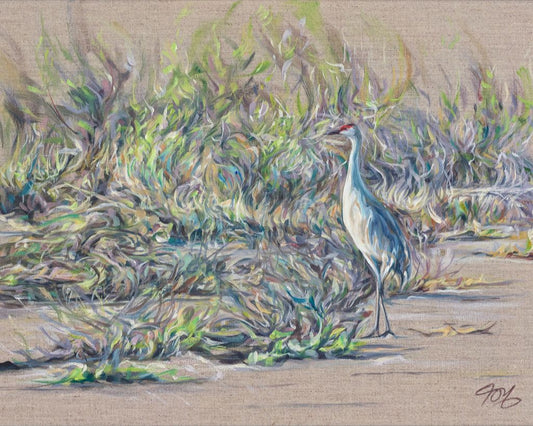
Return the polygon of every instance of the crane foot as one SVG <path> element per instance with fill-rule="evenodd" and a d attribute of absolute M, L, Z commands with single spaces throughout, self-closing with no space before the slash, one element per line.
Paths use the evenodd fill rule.
<path fill-rule="evenodd" d="M 369 333 L 363 336 L 362 339 L 366 339 L 371 338 L 380 337 L 378 329 L 374 329 Z"/>
<path fill-rule="evenodd" d="M 388 330 L 383 333 L 378 335 L 377 337 L 382 338 L 386 338 L 390 336 L 395 337 L 397 336 L 390 330 Z"/>
<path fill-rule="evenodd" d="M 375 338 L 386 338 L 390 336 L 395 337 L 397 336 L 390 330 L 388 330 L 383 333 L 379 334 L 379 330 L 375 329 L 368 334 L 362 337 L 362 339 Z"/>

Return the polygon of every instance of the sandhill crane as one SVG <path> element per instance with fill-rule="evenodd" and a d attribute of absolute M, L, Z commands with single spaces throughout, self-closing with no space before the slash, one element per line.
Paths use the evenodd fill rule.
<path fill-rule="evenodd" d="M 393 216 L 387 209 L 369 190 L 362 179 L 360 171 L 360 152 L 362 137 L 358 128 L 353 124 L 347 124 L 327 134 L 332 135 L 343 135 L 351 141 L 351 153 L 349 158 L 347 175 L 344 186 L 342 198 L 342 211 L 344 224 L 357 249 L 362 253 L 376 280 L 375 319 L 375 325 L 367 337 L 377 336 L 382 337 L 392 334 L 384 303 L 384 281 L 395 276 L 400 280 L 400 286 L 404 285 L 409 278 L 410 272 L 410 255 L 407 242 L 397 222 Z M 385 322 L 385 332 L 379 335 L 380 316 L 381 307 Z"/>

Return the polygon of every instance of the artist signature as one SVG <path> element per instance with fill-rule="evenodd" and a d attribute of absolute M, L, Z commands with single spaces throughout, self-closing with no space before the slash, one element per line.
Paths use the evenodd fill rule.
<path fill-rule="evenodd" d="M 511 397 L 511 394 L 515 388 L 515 384 L 507 390 L 503 387 L 496 387 L 494 383 L 491 383 L 478 389 L 475 393 L 476 396 L 485 396 L 485 397 L 481 405 L 485 405 L 485 403 L 491 403 L 494 405 L 499 405 L 503 409 L 511 408 L 519 404 L 523 399 L 516 397 Z"/>

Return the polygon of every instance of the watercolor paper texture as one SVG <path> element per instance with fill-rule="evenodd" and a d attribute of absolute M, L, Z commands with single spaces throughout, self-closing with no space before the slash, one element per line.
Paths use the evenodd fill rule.
<path fill-rule="evenodd" d="M 532 417 L 532 244 L 533 2 L 337 1 L 233 2 L 219 1 L 0 1 L 0 408 L 2 424 L 456 424 L 529 424 Z"/>

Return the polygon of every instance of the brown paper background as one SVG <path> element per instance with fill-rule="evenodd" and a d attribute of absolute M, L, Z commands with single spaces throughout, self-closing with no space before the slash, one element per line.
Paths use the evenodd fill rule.
<path fill-rule="evenodd" d="M 514 282 L 510 290 L 485 290 L 492 299 L 471 314 L 462 314 L 473 321 L 496 319 L 503 325 L 493 335 L 426 340 L 412 337 L 385 343 L 408 349 L 406 353 L 391 353 L 379 359 L 294 362 L 268 369 L 220 368 L 221 379 L 203 384 L 108 386 L 87 389 L 79 388 L 35 390 L 31 375 L 0 376 L 0 424 L 47 424 L 180 424 L 227 423 L 250 424 L 533 424 L 532 341 L 531 337 L 533 292 L 530 287 L 533 267 L 498 259 L 471 260 L 462 260 L 466 274 L 476 275 L 482 270 L 490 279 Z M 533 1 L 335 1 L 321 2 L 322 12 L 327 21 L 339 27 L 352 45 L 364 48 L 372 65 L 386 75 L 395 64 L 394 52 L 385 49 L 387 39 L 399 33 L 413 54 L 416 66 L 416 83 L 436 100 L 436 94 L 447 85 L 442 70 L 453 79 L 469 80 L 469 67 L 477 61 L 492 65 L 499 79 L 510 82 L 519 66 L 533 67 Z M 116 23 L 150 51 L 157 52 L 173 39 L 176 30 L 175 19 L 182 7 L 189 6 L 191 13 L 182 23 L 180 33 L 186 40 L 199 24 L 225 12 L 232 1 L 101 1 L 70 2 L 78 17 L 83 17 L 91 32 L 100 33 L 110 46 L 116 38 Z M 63 41 L 67 40 L 67 1 L 0 0 L 0 48 L 35 78 L 34 53 L 40 35 L 42 18 L 49 33 Z M 509 388 L 515 383 L 514 395 L 524 399 L 519 406 L 506 410 L 493 406 L 482 406 L 474 391 L 490 381 Z M 400 301 L 392 308 L 392 320 L 403 321 L 404 333 L 410 327 L 429 327 L 409 303 Z M 463 318 L 453 310 L 462 306 L 432 301 L 418 307 L 423 312 L 437 312 L 441 317 L 428 320 L 440 325 L 451 317 Z M 282 2 L 244 1 L 236 12 L 243 22 L 262 3 L 272 5 L 274 10 L 281 11 L 287 6 Z M 379 29 L 372 39 L 363 31 L 365 21 Z M 457 34 L 460 39 L 453 50 L 447 47 Z M 11 328 L 4 326 L 1 339 L 8 339 Z M 11 77 L 6 70 L 0 70 L 6 80 Z"/>

